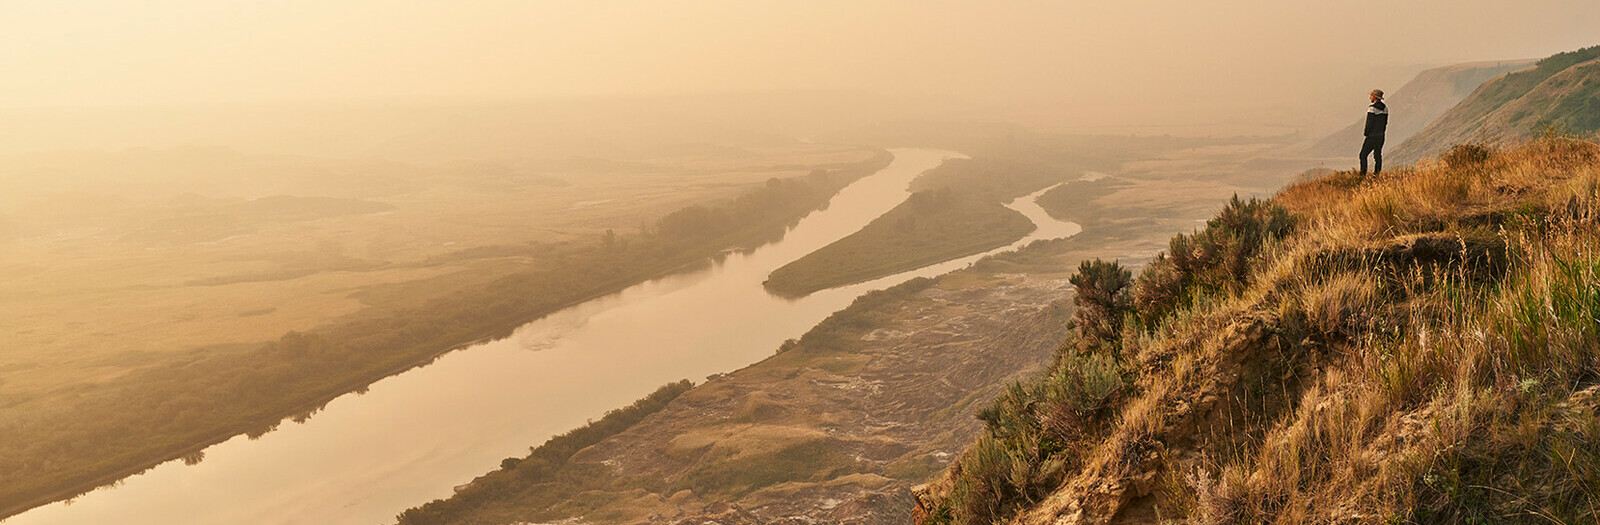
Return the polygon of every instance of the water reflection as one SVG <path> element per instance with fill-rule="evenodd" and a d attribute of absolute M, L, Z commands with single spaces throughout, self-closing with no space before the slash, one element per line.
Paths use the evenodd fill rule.
<path fill-rule="evenodd" d="M 769 295 L 761 285 L 769 271 L 855 231 L 905 199 L 910 180 L 955 154 L 938 150 L 896 149 L 893 164 L 841 191 L 825 210 L 802 219 L 781 241 L 745 253 L 733 252 L 706 268 L 647 282 L 564 310 L 519 328 L 511 337 L 448 354 L 430 365 L 374 383 L 365 394 L 336 398 L 316 414 L 253 440 L 240 436 L 81 497 L 69 505 L 58 502 L 6 520 L 5 525 L 108 523 L 136 524 L 291 523 L 387 523 L 406 508 L 449 495 L 452 488 L 496 467 L 502 458 L 525 455 L 529 447 L 645 395 L 663 383 L 737 369 L 770 355 L 785 339 L 794 338 L 863 293 L 915 277 L 937 275 L 976 261 L 980 254 L 865 283 L 822 291 L 794 301 Z M 1009 204 L 1039 225 L 1032 234 L 1002 251 L 1036 240 L 1077 234 L 1078 225 L 1052 220 L 1033 201 L 1034 194 Z"/>

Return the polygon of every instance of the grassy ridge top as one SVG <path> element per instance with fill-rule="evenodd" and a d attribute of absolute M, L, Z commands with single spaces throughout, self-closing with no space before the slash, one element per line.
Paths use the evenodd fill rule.
<path fill-rule="evenodd" d="M 1268 201 L 1233 201 L 1201 231 L 1173 238 L 1168 251 L 1135 276 L 1113 263 L 1086 262 L 1075 277 L 1075 327 L 1046 374 L 1012 386 L 979 415 L 987 430 L 946 473 L 918 493 L 918 523 L 1097 523 L 1180 519 L 1204 523 L 1417 522 L 1594 522 L 1600 519 L 1600 194 L 1600 142 L 1548 137 L 1508 149 L 1456 148 L 1437 161 L 1368 178 L 1346 171 L 1293 184 Z"/>

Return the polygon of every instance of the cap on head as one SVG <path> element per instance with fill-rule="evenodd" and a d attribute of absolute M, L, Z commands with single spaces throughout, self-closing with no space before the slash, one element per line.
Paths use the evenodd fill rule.
<path fill-rule="evenodd" d="M 1380 89 L 1375 89 L 1371 91 L 1370 95 L 1374 97 L 1380 98 L 1380 99 L 1384 97 L 1384 92 Z"/>

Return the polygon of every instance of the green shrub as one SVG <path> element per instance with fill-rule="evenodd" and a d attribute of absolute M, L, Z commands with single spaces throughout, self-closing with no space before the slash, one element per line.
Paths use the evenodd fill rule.
<path fill-rule="evenodd" d="M 1119 352 L 1123 320 L 1132 307 L 1130 294 L 1131 272 L 1123 268 L 1116 262 L 1106 262 L 1096 259 L 1082 262 L 1076 274 L 1069 279 L 1075 287 L 1074 303 L 1077 307 L 1073 318 L 1079 333 L 1080 351 L 1091 351 L 1098 348 L 1106 348 L 1115 353 Z"/>
<path fill-rule="evenodd" d="M 1210 249 L 1218 259 L 1225 278 L 1225 286 L 1238 289 L 1247 284 L 1250 271 L 1249 262 L 1261 249 L 1266 242 L 1282 240 L 1292 232 L 1295 225 L 1293 218 L 1286 209 L 1275 203 L 1254 198 L 1242 202 L 1236 194 L 1215 219 L 1208 220 L 1206 240 Z"/>
<path fill-rule="evenodd" d="M 952 489 L 950 506 L 954 523 L 966 525 L 990 524 L 1008 519 L 1024 506 L 1040 501 L 1059 485 L 1066 471 L 1065 460 L 1040 453 L 1036 435 L 1021 435 L 1022 442 L 1006 443 L 987 435 L 980 437 L 976 443 L 964 453 L 959 461 L 960 478 Z"/>
<path fill-rule="evenodd" d="M 1145 329 L 1152 329 L 1179 308 L 1191 303 L 1194 294 L 1241 291 L 1250 284 L 1251 263 L 1267 243 L 1281 241 L 1292 233 L 1296 226 L 1294 218 L 1284 207 L 1273 202 L 1256 199 L 1241 200 L 1236 194 L 1218 215 L 1208 221 L 1205 229 L 1189 235 L 1180 234 L 1172 238 L 1167 252 L 1157 257 L 1139 277 L 1132 292 L 1133 305 L 1138 311 L 1137 318 Z"/>
<path fill-rule="evenodd" d="M 1068 471 L 1081 465 L 1083 444 L 1093 436 L 1098 435 L 1127 386 L 1114 357 L 1101 353 L 1064 355 L 1048 374 L 1028 382 L 1014 382 L 991 404 L 976 415 L 986 423 L 985 433 L 957 462 L 959 474 L 949 500 L 952 522 L 962 524 L 985 524 L 1007 519 L 1024 506 L 1038 502 L 1060 485 Z"/>
<path fill-rule="evenodd" d="M 1140 324 L 1146 327 L 1153 327 L 1162 319 L 1168 316 L 1180 303 L 1186 282 L 1186 273 L 1180 269 L 1174 259 L 1168 258 L 1166 253 L 1162 253 L 1149 263 L 1135 281 L 1131 297 L 1136 317 Z M 1175 243 L 1184 236 L 1174 238 Z"/>

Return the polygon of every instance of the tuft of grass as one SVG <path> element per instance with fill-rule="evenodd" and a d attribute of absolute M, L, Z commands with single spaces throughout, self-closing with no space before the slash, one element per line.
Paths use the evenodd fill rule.
<path fill-rule="evenodd" d="M 1377 323 L 1384 300 L 1381 281 L 1368 273 L 1359 271 L 1336 275 L 1322 282 L 1308 285 L 1301 291 L 1301 301 L 1304 307 L 1306 321 L 1310 327 L 1327 336 L 1351 339 L 1367 331 Z"/>
<path fill-rule="evenodd" d="M 1493 152 L 1488 146 L 1472 143 L 1454 145 L 1440 156 L 1440 160 L 1447 167 L 1458 172 L 1466 172 L 1482 168 L 1490 158 Z"/>

